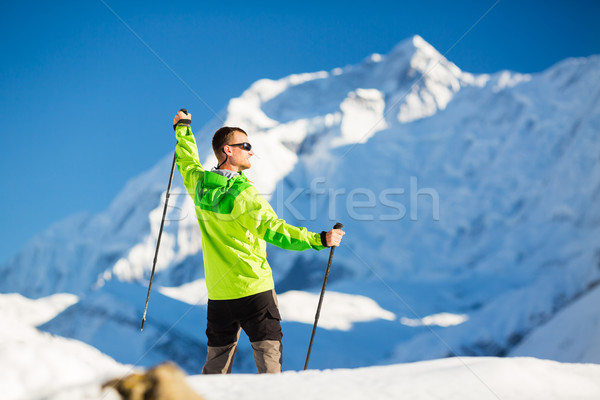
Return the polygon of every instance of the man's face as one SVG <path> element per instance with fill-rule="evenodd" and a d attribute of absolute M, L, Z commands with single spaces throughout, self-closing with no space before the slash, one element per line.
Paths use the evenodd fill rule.
<path fill-rule="evenodd" d="M 233 166 L 238 168 L 238 171 L 242 171 L 251 167 L 250 157 L 254 154 L 252 150 L 248 151 L 244 150 L 241 146 L 228 146 L 231 144 L 237 144 L 241 143 L 248 142 L 248 137 L 243 133 L 238 131 L 234 131 L 231 139 L 224 149 L 228 155 L 229 163 Z"/>

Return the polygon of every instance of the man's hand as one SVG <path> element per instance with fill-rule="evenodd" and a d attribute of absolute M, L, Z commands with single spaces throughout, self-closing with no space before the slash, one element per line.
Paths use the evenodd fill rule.
<path fill-rule="evenodd" d="M 330 247 L 335 246 L 335 247 L 339 246 L 343 236 L 345 233 L 343 230 L 339 229 L 331 229 L 331 230 L 327 232 L 325 236 L 326 238 L 326 243 L 327 247 Z"/>
<path fill-rule="evenodd" d="M 189 126 L 191 123 L 191 113 L 187 113 L 187 110 L 183 109 L 178 111 L 178 112 L 174 118 L 173 123 L 173 128 L 175 129 L 178 125 Z"/>

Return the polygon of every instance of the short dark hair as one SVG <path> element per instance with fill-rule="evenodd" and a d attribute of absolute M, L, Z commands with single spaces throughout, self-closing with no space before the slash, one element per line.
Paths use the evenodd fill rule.
<path fill-rule="evenodd" d="M 232 136 L 235 131 L 239 131 L 247 136 L 247 133 L 242 129 L 238 127 L 222 127 L 215 132 L 213 136 L 212 143 L 213 150 L 218 159 L 221 153 L 223 148 L 228 142 Z"/>

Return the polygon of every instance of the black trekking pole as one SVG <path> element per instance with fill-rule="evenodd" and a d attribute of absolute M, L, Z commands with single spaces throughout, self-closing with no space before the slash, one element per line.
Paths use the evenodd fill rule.
<path fill-rule="evenodd" d="M 168 184 L 162 218 L 158 235 L 157 242 L 149 284 L 141 326 L 141 331 L 143 331 L 145 322 L 151 288 L 155 271 L 161 238 L 168 206 L 168 202 L 170 195 L 170 191 L 172 183 L 173 175 L 176 163 L 176 154 L 174 154 Z M 182 111 L 186 114 L 188 114 L 187 109 L 181 109 L 178 111 Z"/>
<path fill-rule="evenodd" d="M 334 252 L 335 246 L 331 246 L 330 253 L 326 270 L 321 292 L 317 309 L 315 317 L 315 321 L 313 327 L 309 345 L 305 363 L 304 370 L 308 369 L 307 368 L 311 352 L 314 337 L 316 330 L 322 304 L 326 287 L 327 282 L 330 269 Z M 340 229 L 345 226 L 339 222 L 334 225 L 333 229 Z"/>

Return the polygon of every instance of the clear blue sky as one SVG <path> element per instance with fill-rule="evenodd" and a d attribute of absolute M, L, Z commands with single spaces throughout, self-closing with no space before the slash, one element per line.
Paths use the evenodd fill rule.
<path fill-rule="evenodd" d="M 98 212 L 104 210 L 128 179 L 148 169 L 173 150 L 174 140 L 170 123 L 175 110 L 186 105 L 193 113 L 196 128 L 212 117 L 210 110 L 181 83 L 106 6 L 111 7 L 213 110 L 222 111 L 230 98 L 240 95 L 253 82 L 261 78 L 277 79 L 290 74 L 325 70 L 356 63 L 373 52 L 386 53 L 399 41 L 417 33 L 444 54 L 468 31 L 473 28 L 446 56 L 465 71 L 480 73 L 507 69 L 523 72 L 538 72 L 565 58 L 600 54 L 600 1 L 527 1 L 501 0 L 475 27 L 471 28 L 497 0 L 459 1 L 340 1 L 258 2 L 134 1 L 94 0 L 65 2 L 4 2 L 0 12 L 0 184 L 3 188 L 0 203 L 0 263 L 16 253 L 29 238 L 60 219 L 81 211 Z"/>

